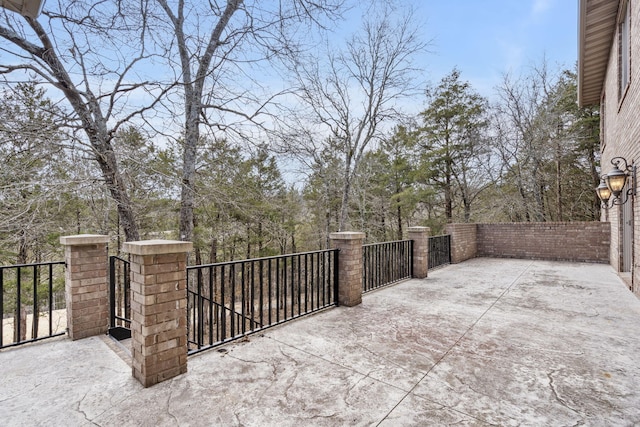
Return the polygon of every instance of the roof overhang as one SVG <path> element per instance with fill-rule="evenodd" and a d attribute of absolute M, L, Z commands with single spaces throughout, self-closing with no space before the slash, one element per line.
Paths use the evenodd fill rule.
<path fill-rule="evenodd" d="M 579 0 L 578 69 L 578 105 L 583 106 L 598 104 L 600 100 L 605 78 L 610 53 L 616 28 L 618 10 L 621 0 Z"/>
<path fill-rule="evenodd" d="M 0 7 L 2 7 L 25 16 L 35 19 L 40 13 L 44 4 L 45 0 L 0 0 Z"/>

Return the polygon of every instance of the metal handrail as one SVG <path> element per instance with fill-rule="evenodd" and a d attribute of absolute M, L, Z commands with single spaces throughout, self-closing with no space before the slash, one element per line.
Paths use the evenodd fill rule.
<path fill-rule="evenodd" d="M 187 318 L 189 355 L 270 327 L 338 304 L 338 249 L 330 249 L 252 259 L 225 262 L 188 267 L 187 284 Z"/>
<path fill-rule="evenodd" d="M 63 335 L 67 332 L 54 332 L 53 325 L 54 299 L 54 266 L 60 265 L 65 266 L 65 261 L 57 261 L 53 262 L 45 262 L 0 266 L 0 318 L 4 322 L 5 287 L 6 281 L 5 273 L 9 270 L 15 270 L 15 289 L 14 314 L 14 326 L 13 330 L 14 336 L 10 343 L 5 343 L 4 332 L 0 329 L 0 348 L 11 347 Z M 48 333 L 40 336 L 39 322 L 41 298 L 38 293 L 42 291 L 42 285 L 46 286 L 46 308 L 44 312 L 48 314 Z M 28 287 L 28 283 L 23 283 L 23 269 L 32 269 L 32 278 L 26 281 L 31 283 L 32 299 L 31 313 L 27 313 L 27 308 L 23 302 L 23 285 Z M 27 331 L 22 329 L 22 323 L 27 321 L 27 318 L 22 319 L 23 311 L 26 316 L 32 314 L 31 339 L 22 339 L 23 334 L 26 338 Z M 41 267 L 48 267 L 46 273 L 46 280 L 41 283 Z"/>

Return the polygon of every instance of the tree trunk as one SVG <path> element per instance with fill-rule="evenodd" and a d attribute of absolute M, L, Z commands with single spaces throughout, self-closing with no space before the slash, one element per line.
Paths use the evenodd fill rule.
<path fill-rule="evenodd" d="M 36 268 L 34 272 L 35 276 L 33 282 L 35 288 L 33 293 L 34 297 L 33 307 L 32 326 L 32 330 L 31 335 L 33 339 L 38 338 L 39 328 L 39 324 L 40 304 L 38 292 L 38 285 L 40 282 L 40 269 Z M 39 251 L 36 251 L 37 254 L 35 258 L 35 262 L 38 263 L 42 261 Z"/>
<path fill-rule="evenodd" d="M 350 199 L 351 179 L 351 174 L 347 171 L 343 187 L 342 196 L 341 206 L 338 231 L 345 231 L 346 224 L 347 220 L 349 199 Z"/>
<path fill-rule="evenodd" d="M 197 147 L 200 141 L 199 128 L 200 118 L 204 108 L 202 102 L 205 79 L 211 72 L 210 68 L 214 55 L 221 43 L 221 38 L 233 15 L 242 5 L 242 0 L 227 0 L 225 8 L 218 21 L 213 28 L 208 41 L 196 55 L 190 52 L 187 45 L 188 36 L 185 32 L 184 2 L 180 2 L 178 13 L 174 14 L 166 0 L 159 0 L 160 6 L 164 9 L 172 24 L 177 47 L 179 52 L 182 82 L 184 90 L 185 126 L 180 214 L 179 225 L 180 240 L 187 241 L 193 240 L 194 227 L 193 222 L 193 212 L 195 201 L 195 175 L 197 155 Z"/>
<path fill-rule="evenodd" d="M 470 221 L 471 203 L 469 199 L 469 197 L 463 197 L 464 215 L 464 221 L 465 223 L 469 223 Z"/>
<path fill-rule="evenodd" d="M 402 216 L 402 210 L 400 205 L 398 205 L 397 208 L 397 227 L 398 225 L 397 232 L 398 240 L 402 240 L 403 235 Z"/>
<path fill-rule="evenodd" d="M 210 251 L 209 262 L 212 263 L 217 263 L 217 259 L 218 241 L 214 236 L 211 241 Z"/>
<path fill-rule="evenodd" d="M 292 250 L 291 248 L 291 253 L 296 253 L 297 251 L 295 237 L 295 230 L 292 230 L 291 233 L 291 244 Z"/>
<path fill-rule="evenodd" d="M 557 155 L 556 166 L 556 192 L 557 214 L 557 221 L 563 221 L 562 196 L 561 173 L 561 163 L 560 159 L 559 146 L 556 155 Z"/>
<path fill-rule="evenodd" d="M 13 337 L 15 342 L 26 340 L 26 333 L 27 325 L 26 320 L 27 316 L 26 309 L 22 301 L 21 295 L 23 290 L 22 288 L 20 294 L 16 294 L 16 302 L 14 312 L 14 329 Z M 25 231 L 21 230 L 20 235 L 17 258 L 17 264 L 26 264 L 27 260 L 27 239 Z M 18 323 L 20 326 L 20 334 L 18 334 Z M 24 282 L 21 279 L 21 286 Z"/>
<path fill-rule="evenodd" d="M 595 188 L 599 185 L 600 181 L 600 177 L 597 170 L 597 162 L 593 150 L 588 150 L 587 155 L 589 162 L 589 168 L 592 181 L 592 187 Z M 592 197 L 592 220 L 599 220 L 601 213 L 601 201 L 594 190 Z"/>
<path fill-rule="evenodd" d="M 452 222 L 453 211 L 452 207 L 453 205 L 452 196 L 452 184 L 451 184 L 453 172 L 452 169 L 452 162 L 448 148 L 449 144 L 448 137 L 446 142 L 447 148 L 445 163 L 446 163 L 445 170 L 445 183 L 444 187 L 445 199 L 445 215 L 447 224 Z"/>
<path fill-rule="evenodd" d="M 525 216 L 525 221 L 530 223 L 531 219 L 531 218 L 529 210 L 528 203 L 525 191 L 522 184 L 521 180 L 519 180 L 518 190 L 522 200 L 523 204 L 523 209 Z"/>
<path fill-rule="evenodd" d="M 126 241 L 136 241 L 140 240 L 139 232 L 133 211 L 131 202 L 123 182 L 117 163 L 114 151 L 111 143 L 107 138 L 106 133 L 106 124 L 99 126 L 103 129 L 97 132 L 93 137 L 92 146 L 98 147 L 95 153 L 95 157 L 100 167 L 104 179 L 111 196 L 116 203 L 120 223 L 125 233 Z"/>
<path fill-rule="evenodd" d="M 533 165 L 533 193 L 535 204 L 534 216 L 535 221 L 545 221 L 544 191 L 544 179 L 542 175 L 542 167 L 543 169 L 542 161 L 538 158 L 534 158 Z"/>
<path fill-rule="evenodd" d="M 325 234 L 324 249 L 328 249 L 330 246 L 330 235 L 331 229 L 330 231 L 331 217 L 331 211 L 329 207 L 328 206 L 326 210 L 325 221 Z"/>
<path fill-rule="evenodd" d="M 94 97 L 91 91 L 80 91 L 72 81 L 56 54 L 53 44 L 42 26 L 35 19 L 27 18 L 26 19 L 42 43 L 42 48 L 31 45 L 20 46 L 46 63 L 59 88 L 68 100 L 81 122 L 84 130 L 92 147 L 106 185 L 112 197 L 116 203 L 122 226 L 128 241 L 139 240 L 139 233 L 130 201 L 119 170 L 107 127 L 107 122 L 101 108 L 100 101 Z"/>
<path fill-rule="evenodd" d="M 15 343 L 26 340 L 27 320 L 27 315 L 25 305 L 21 304 L 18 312 L 17 310 L 14 316 L 14 322 L 13 339 Z M 19 319 L 20 329 L 20 333 L 18 337 L 18 327 L 17 329 L 18 321 L 18 317 Z"/>
<path fill-rule="evenodd" d="M 251 257 L 251 239 L 250 235 L 251 233 L 250 228 L 251 227 L 247 226 L 246 231 L 247 239 L 246 254 L 245 259 L 250 259 Z"/>
<path fill-rule="evenodd" d="M 452 198 L 451 189 L 450 178 L 448 175 L 446 178 L 446 182 L 444 190 L 445 196 L 445 216 L 447 224 L 452 222 L 452 212 L 453 214 L 452 205 Z"/>
<path fill-rule="evenodd" d="M 181 184 L 181 203 L 179 223 L 179 230 L 180 240 L 185 241 L 189 241 L 193 240 L 194 224 L 195 185 L 195 177 L 197 153 L 197 148 L 199 137 L 199 114 L 202 108 L 192 105 L 187 110 L 185 125 L 185 138 L 183 156 L 182 183 Z M 189 98 L 185 95 L 185 102 L 190 103 L 200 102 Z M 186 94 L 190 92 L 185 90 Z"/>
<path fill-rule="evenodd" d="M 258 224 L 258 230 L 257 234 L 258 242 L 258 257 L 260 257 L 264 256 L 263 237 L 263 228 L 261 220 Z M 286 248 L 286 243 L 285 246 Z"/>

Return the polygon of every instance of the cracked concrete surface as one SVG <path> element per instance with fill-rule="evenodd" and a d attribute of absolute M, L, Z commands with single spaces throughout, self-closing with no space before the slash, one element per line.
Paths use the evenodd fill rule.
<path fill-rule="evenodd" d="M 335 308 L 253 335 L 247 340 L 189 357 L 188 373 L 145 390 L 132 378 L 129 365 L 107 345 L 103 336 L 72 342 L 64 337 L 0 351 L 0 425 L 131 426 L 235 426 L 451 425 L 548 426 L 563 425 L 613 426 L 640 425 L 640 304 L 608 265 L 496 259 L 478 259 L 432 271 L 426 280 L 412 280 L 364 295 L 361 306 Z"/>

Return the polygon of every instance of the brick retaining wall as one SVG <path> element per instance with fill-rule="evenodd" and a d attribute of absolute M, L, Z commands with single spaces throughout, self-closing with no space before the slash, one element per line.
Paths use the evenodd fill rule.
<path fill-rule="evenodd" d="M 605 222 L 545 222 L 543 223 L 508 223 L 486 224 L 449 224 L 446 231 L 452 235 L 452 263 L 458 263 L 475 256 L 482 257 L 514 258 L 609 263 L 610 239 L 610 224 Z M 475 242 L 473 238 L 475 233 Z"/>

